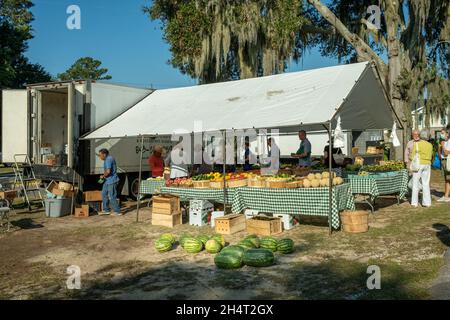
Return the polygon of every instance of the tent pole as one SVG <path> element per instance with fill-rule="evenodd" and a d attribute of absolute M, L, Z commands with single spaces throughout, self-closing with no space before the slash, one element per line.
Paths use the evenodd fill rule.
<path fill-rule="evenodd" d="M 140 150 L 140 154 L 139 173 L 138 192 L 137 206 L 136 221 L 137 222 L 139 222 L 140 201 L 141 199 L 141 189 L 142 171 L 142 163 L 143 149 L 144 139 L 144 135 L 142 135 L 141 139 Z"/>
<path fill-rule="evenodd" d="M 227 201 L 226 197 L 227 193 L 226 178 L 226 132 L 227 131 L 223 130 L 223 185 L 224 209 L 224 214 L 226 214 L 226 209 Z"/>
<path fill-rule="evenodd" d="M 333 234 L 332 233 L 332 201 L 333 189 L 332 162 L 333 153 L 332 140 L 332 122 L 330 119 L 328 128 L 329 140 L 328 160 L 329 170 L 329 210 L 328 215 L 329 231 L 329 235 Z"/>

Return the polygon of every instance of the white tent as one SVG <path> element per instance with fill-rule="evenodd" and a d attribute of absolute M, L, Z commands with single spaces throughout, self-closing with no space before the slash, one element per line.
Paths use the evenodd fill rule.
<path fill-rule="evenodd" d="M 118 117 L 84 137 L 86 139 L 130 137 L 144 135 L 171 135 L 176 129 L 191 132 L 230 129 L 267 129 L 276 128 L 283 132 L 295 132 L 299 127 L 313 131 L 324 129 L 323 124 L 334 121 L 337 115 L 341 116 L 342 130 L 358 130 L 391 128 L 394 120 L 392 108 L 379 79 L 375 67 L 369 62 L 352 64 L 250 79 L 172 89 L 157 90 Z M 202 129 L 195 128 L 194 124 L 200 120 L 202 124 Z"/>

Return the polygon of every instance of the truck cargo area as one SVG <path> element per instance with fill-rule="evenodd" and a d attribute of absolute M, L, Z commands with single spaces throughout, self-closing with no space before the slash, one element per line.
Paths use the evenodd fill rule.
<path fill-rule="evenodd" d="M 40 128 L 39 144 L 40 148 L 38 152 L 39 156 L 35 161 L 37 163 L 51 165 L 67 166 L 68 140 L 68 87 L 61 87 L 63 88 L 44 90 L 40 90 L 41 99 L 39 116 L 40 116 L 38 127 Z"/>

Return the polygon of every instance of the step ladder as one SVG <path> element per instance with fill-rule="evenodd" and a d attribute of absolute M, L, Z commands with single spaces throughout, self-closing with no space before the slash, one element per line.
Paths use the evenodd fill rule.
<path fill-rule="evenodd" d="M 31 161 L 27 154 L 14 154 L 14 164 L 13 169 L 15 174 L 15 178 L 14 185 L 18 183 L 20 184 L 20 189 L 23 196 L 23 201 L 27 203 L 29 209 L 31 212 L 31 200 L 29 195 L 33 193 L 34 197 L 32 200 L 36 200 L 40 202 L 43 208 L 44 206 L 44 200 L 41 192 L 39 186 L 39 184 L 35 176 Z M 39 195 L 36 198 L 36 192 Z"/>

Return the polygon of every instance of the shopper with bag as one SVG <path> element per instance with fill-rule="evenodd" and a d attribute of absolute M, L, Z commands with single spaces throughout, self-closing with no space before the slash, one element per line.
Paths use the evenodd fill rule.
<path fill-rule="evenodd" d="M 433 156 L 433 146 L 427 141 L 428 137 L 428 133 L 426 131 L 422 131 L 419 136 L 417 129 L 413 133 L 413 141 L 411 149 L 409 153 L 409 169 L 412 174 L 412 195 L 411 204 L 413 207 L 417 207 L 419 198 L 420 184 L 422 185 L 422 206 L 427 207 L 431 206 L 430 180 L 431 176 L 431 163 Z"/>
<path fill-rule="evenodd" d="M 440 152 L 442 167 L 443 172 L 445 181 L 445 195 L 436 201 L 441 202 L 450 202 L 450 130 L 442 130 L 443 136 L 442 138 L 443 140 L 441 144 Z"/>

